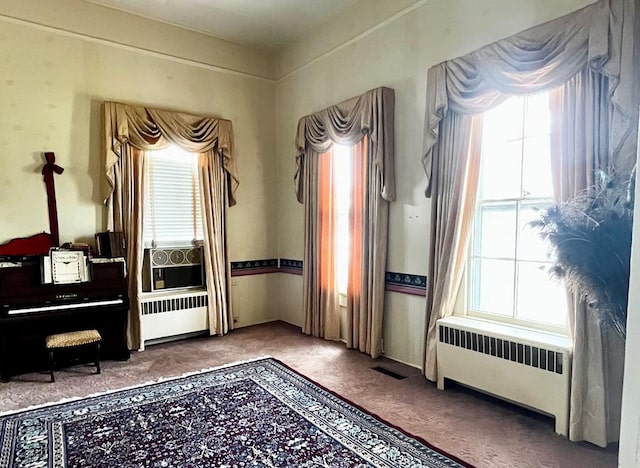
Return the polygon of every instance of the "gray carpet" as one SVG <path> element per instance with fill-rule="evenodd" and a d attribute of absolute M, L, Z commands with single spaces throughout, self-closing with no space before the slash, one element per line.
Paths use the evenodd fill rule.
<path fill-rule="evenodd" d="M 421 376 L 420 371 L 385 359 L 374 361 L 359 352 L 345 349 L 343 344 L 323 341 L 301 334 L 299 328 L 280 322 L 239 329 L 222 338 L 198 338 L 152 346 L 142 353 L 134 353 L 128 362 L 105 361 L 102 375 L 93 375 L 95 367 L 80 366 L 56 372 L 56 383 L 49 383 L 48 373 L 15 376 L 9 384 L 0 384 L 0 411 L 14 409 L 138 384 L 237 361 L 268 355 L 279 359 L 299 372 L 393 424 L 479 467 L 615 467 L 617 463 L 617 447 L 604 450 L 586 443 L 573 443 L 554 433 L 552 419 L 544 417 L 458 386 L 452 385 L 443 393 Z M 407 377 L 401 381 L 373 369 L 377 365 Z"/>

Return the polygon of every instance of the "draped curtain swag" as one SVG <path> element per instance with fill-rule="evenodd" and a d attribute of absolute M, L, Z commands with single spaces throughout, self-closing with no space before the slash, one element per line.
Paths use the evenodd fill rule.
<path fill-rule="evenodd" d="M 359 97 L 353 98 L 314 114 L 301 118 L 298 124 L 296 139 L 297 156 L 296 161 L 298 169 L 295 177 L 297 182 L 296 194 L 300 203 L 304 202 L 304 185 L 303 168 L 305 160 L 330 150 L 334 144 L 353 145 L 361 140 L 364 134 L 368 134 L 370 141 L 370 150 L 369 159 L 375 167 L 381 178 L 380 194 L 385 201 L 395 200 L 395 187 L 393 157 L 394 91 L 389 88 L 380 87 L 369 91 Z"/>
<path fill-rule="evenodd" d="M 428 73 L 423 162 L 427 178 L 426 196 L 433 197 L 429 276 L 427 292 L 427 327 L 425 351 L 425 375 L 431 380 L 437 380 L 436 320 L 454 312 L 450 306 L 458 291 L 444 284 L 452 274 L 457 282 L 457 269 L 452 267 L 447 251 L 457 253 L 468 241 L 468 230 L 472 218 L 455 211 L 438 209 L 447 195 L 440 181 L 458 177 L 460 163 L 448 163 L 446 159 L 456 152 L 453 147 L 458 139 L 468 136 L 468 124 L 461 117 L 481 114 L 513 95 L 529 94 L 564 86 L 565 106 L 561 118 L 569 128 L 563 129 L 566 147 L 553 158 L 552 169 L 556 194 L 561 201 L 593 181 L 594 170 L 615 168 L 619 172 L 629 172 L 635 163 L 638 113 L 638 95 L 634 84 L 638 66 L 633 44 L 638 41 L 638 14 L 634 0 L 601 0 L 576 12 L 481 48 L 465 56 L 444 62 L 431 68 Z M 613 354 L 622 347 L 599 334 L 598 323 L 577 318 L 576 309 L 581 304 L 574 304 L 571 320 L 575 350 L 571 402 L 570 438 L 605 445 L 616 438 L 616 387 L 610 384 L 621 360 Z M 607 408 L 596 412 L 593 405 L 600 405 Z M 590 348 L 589 357 L 582 352 Z"/>
<path fill-rule="evenodd" d="M 386 263 L 388 223 L 388 205 L 395 197 L 393 158 L 394 90 L 382 87 L 368 91 L 362 95 L 303 118 L 299 122 L 296 140 L 297 155 L 296 192 L 298 201 L 305 204 L 305 245 L 303 269 L 303 300 L 305 312 L 303 332 L 331 339 L 340 339 L 335 325 L 338 307 L 332 297 L 334 293 L 321 285 L 321 267 L 322 243 L 318 229 L 318 211 L 321 207 L 319 189 L 320 155 L 329 152 L 335 144 L 354 146 L 365 138 L 366 148 L 356 148 L 355 153 L 366 159 L 366 164 L 360 166 L 366 169 L 365 179 L 357 184 L 365 192 L 359 198 L 362 202 L 362 212 L 356 217 L 361 223 L 357 232 L 361 233 L 359 245 L 352 247 L 360 249 L 357 256 L 352 251 L 347 304 L 347 346 L 360 349 L 375 358 L 382 353 L 382 324 L 384 301 L 384 279 Z M 360 275 L 353 276 L 353 268 L 358 268 Z M 353 266 L 354 258 L 361 264 Z M 360 283 L 355 288 L 353 281 Z"/>
<path fill-rule="evenodd" d="M 232 326 L 230 296 L 228 292 L 230 265 L 226 248 L 226 208 L 235 204 L 234 196 L 238 183 L 235 161 L 232 156 L 233 146 L 233 135 L 231 122 L 227 120 L 135 106 L 114 102 L 105 102 L 103 106 L 105 131 L 105 170 L 107 185 L 104 196 L 109 210 L 108 228 L 112 230 L 124 231 L 128 242 L 128 255 L 127 262 L 129 266 L 131 309 L 129 319 L 129 346 L 135 350 L 141 347 L 139 296 L 141 292 L 141 269 L 143 250 L 142 240 L 143 176 L 141 155 L 146 151 L 162 149 L 174 143 L 187 151 L 199 154 L 199 176 L 201 180 L 204 233 L 204 254 L 207 283 L 210 334 L 225 334 Z"/>
<path fill-rule="evenodd" d="M 486 111 L 503 101 L 510 95 L 534 93 L 560 86 L 587 67 L 608 78 L 608 90 L 612 107 L 609 149 L 610 158 L 619 170 L 628 170 L 634 163 L 637 131 L 638 111 L 633 63 L 634 41 L 639 32 L 633 30 L 636 14 L 634 0 L 601 0 L 576 12 L 481 48 L 467 55 L 438 64 L 428 71 L 427 100 L 423 161 L 427 178 L 427 196 L 431 195 L 431 181 L 434 147 L 439 137 L 440 124 L 449 110 L 464 114 L 478 114 Z"/>

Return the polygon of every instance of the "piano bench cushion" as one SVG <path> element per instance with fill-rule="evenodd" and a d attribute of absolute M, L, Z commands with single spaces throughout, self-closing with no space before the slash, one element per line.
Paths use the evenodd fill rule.
<path fill-rule="evenodd" d="M 97 330 L 83 330 L 81 331 L 77 331 L 51 335 L 46 337 L 46 348 L 51 349 L 66 348 L 86 345 L 100 342 L 102 338 Z"/>

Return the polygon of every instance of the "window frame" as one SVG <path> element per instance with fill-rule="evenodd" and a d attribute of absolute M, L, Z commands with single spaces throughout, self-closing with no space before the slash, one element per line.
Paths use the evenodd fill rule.
<path fill-rule="evenodd" d="M 200 246 L 204 243 L 204 222 L 202 210 L 202 190 L 199 179 L 198 168 L 198 154 L 186 151 L 174 144 L 162 149 L 146 151 L 144 155 L 146 160 L 144 168 L 145 176 L 145 185 L 143 193 L 143 202 L 144 208 L 142 224 L 143 231 L 142 236 L 142 245 L 144 249 L 159 248 L 170 248 Z M 150 207 L 157 201 L 154 199 L 149 200 L 149 197 L 155 198 L 153 194 L 154 190 L 157 190 L 158 181 L 153 182 L 153 158 L 160 155 L 156 153 L 166 153 L 166 157 L 178 159 L 176 153 L 185 153 L 185 156 L 190 156 L 189 165 L 192 165 L 192 182 L 190 198 L 193 200 L 194 210 L 192 213 L 195 218 L 190 222 L 190 229 L 193 233 L 193 225 L 199 223 L 195 237 L 190 240 L 183 239 L 173 240 L 168 240 L 154 239 L 155 228 L 148 232 L 147 228 L 157 222 L 154 218 L 155 210 L 151 208 L 152 213 L 149 212 Z M 197 234 L 202 234 L 202 238 L 198 238 Z M 176 154 L 170 154 L 174 150 Z M 200 210 L 197 214 L 195 210 Z"/>
<path fill-rule="evenodd" d="M 456 303 L 455 310 L 464 310 L 464 315 L 489 321 L 503 323 L 529 329 L 565 335 L 569 334 L 569 318 L 567 313 L 564 326 L 557 325 L 547 322 L 540 322 L 518 317 L 519 265 L 525 263 L 540 265 L 544 264 L 549 266 L 553 265 L 553 260 L 543 261 L 523 258 L 519 251 L 519 241 L 522 234 L 520 227 L 522 207 L 544 209 L 556 203 L 552 197 L 530 196 L 525 193 L 524 187 L 525 154 L 524 147 L 526 139 L 532 137 L 525 132 L 527 107 L 526 99 L 523 106 L 522 132 L 518 138 L 507 139 L 503 141 L 521 141 L 520 156 L 520 197 L 510 197 L 481 199 L 483 180 L 483 169 L 484 159 L 480 158 L 480 169 L 478 185 L 478 193 L 475 205 L 469 241 L 467 248 L 467 257 L 460 290 Z M 511 316 L 503 313 L 494 313 L 473 308 L 472 305 L 480 302 L 472 297 L 480 287 L 472 282 L 481 282 L 478 259 L 498 260 L 511 261 L 513 266 L 513 282 Z M 482 255 L 480 244 L 482 237 L 480 233 L 482 228 L 481 213 L 493 205 L 499 209 L 500 205 L 507 207 L 515 212 L 513 228 L 514 232 L 514 248 L 511 256 L 498 256 Z"/>

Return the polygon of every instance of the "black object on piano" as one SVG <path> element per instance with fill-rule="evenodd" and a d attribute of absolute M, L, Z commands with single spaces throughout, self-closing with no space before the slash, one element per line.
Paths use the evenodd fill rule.
<path fill-rule="evenodd" d="M 67 284 L 42 284 L 39 257 L 32 257 L 15 265 L 5 264 L 0 266 L 0 378 L 7 382 L 11 375 L 48 369 L 48 362 L 45 343 L 46 335 L 86 329 L 97 329 L 102 337 L 101 358 L 125 360 L 130 356 L 126 335 L 129 305 L 127 278 L 123 261 L 95 261 L 90 263 L 92 281 L 83 283 Z"/>
<path fill-rule="evenodd" d="M 126 244 L 124 234 L 123 232 L 116 232 L 106 231 L 95 234 L 96 246 L 97 255 L 101 257 L 121 257 L 126 258 Z"/>

